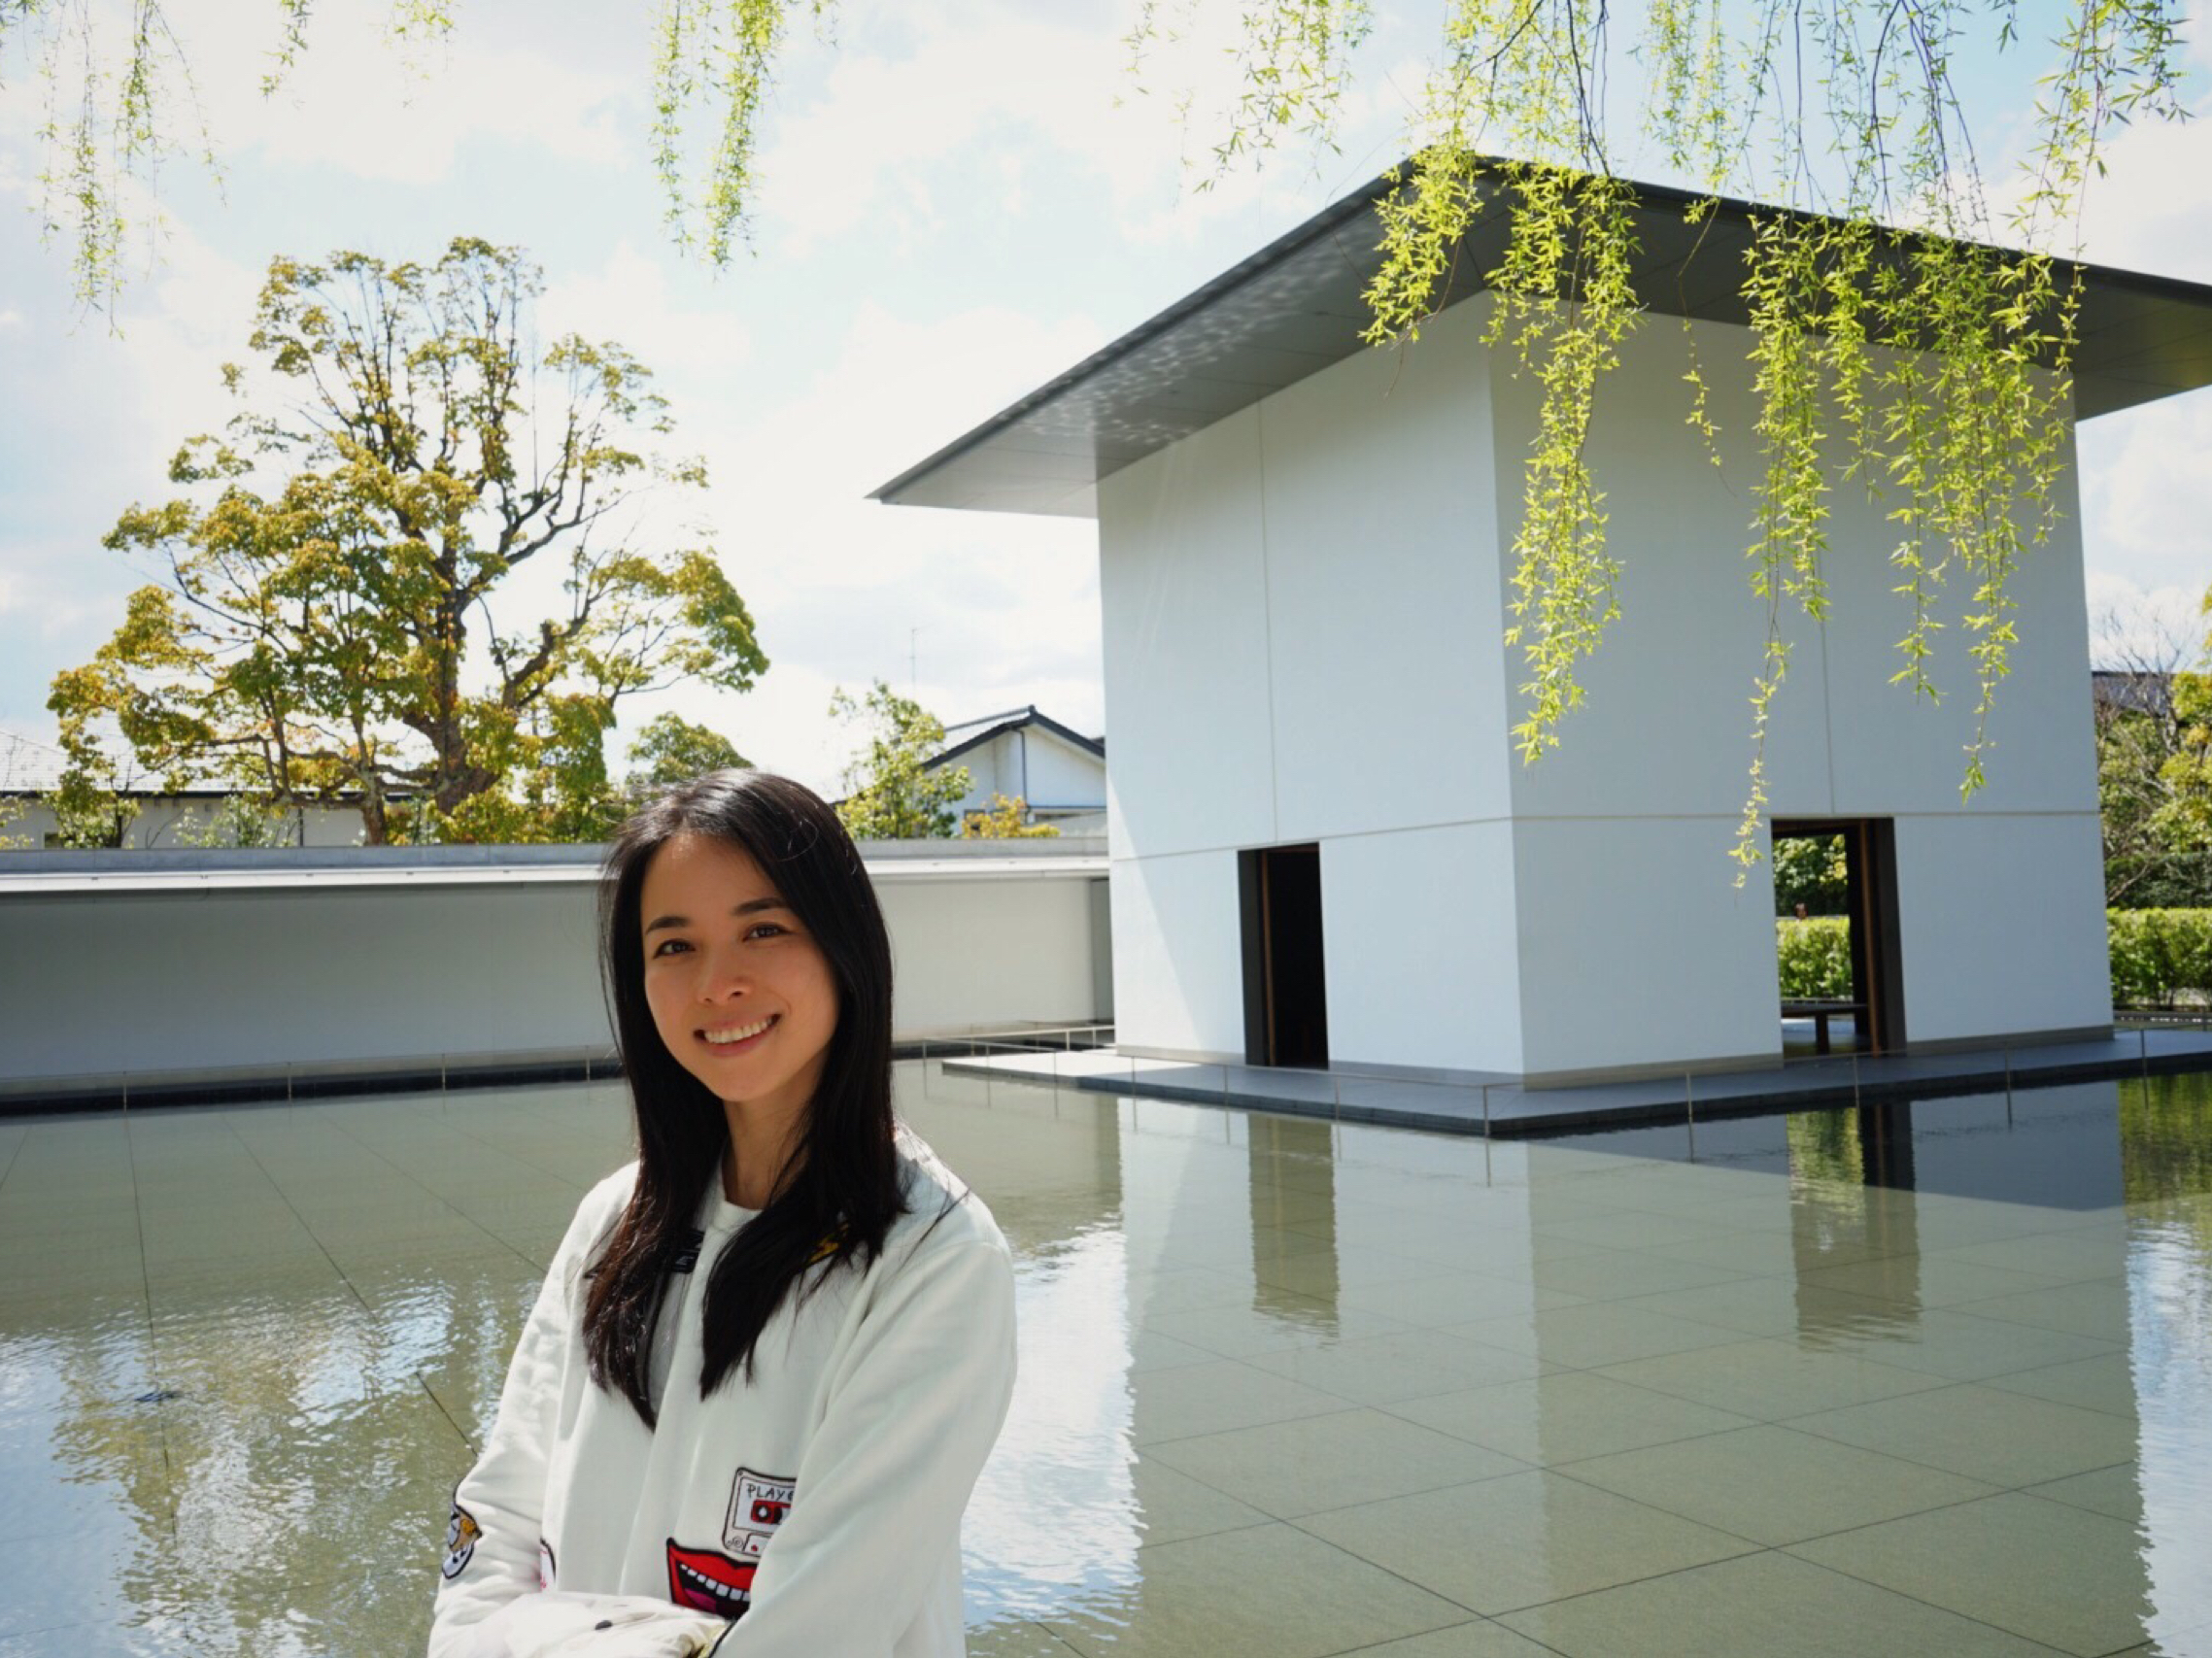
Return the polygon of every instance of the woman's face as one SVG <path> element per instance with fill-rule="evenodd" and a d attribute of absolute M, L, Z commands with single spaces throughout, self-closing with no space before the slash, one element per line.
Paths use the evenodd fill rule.
<path fill-rule="evenodd" d="M 640 888 L 645 993 L 659 1034 L 676 1060 L 722 1100 L 797 1113 L 812 1100 L 840 1011 L 835 980 L 826 957 L 756 862 L 742 848 L 711 836 L 679 832 L 653 854 Z"/>

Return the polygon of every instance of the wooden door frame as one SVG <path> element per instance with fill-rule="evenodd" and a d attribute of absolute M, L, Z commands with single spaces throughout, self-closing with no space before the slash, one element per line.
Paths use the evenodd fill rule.
<path fill-rule="evenodd" d="M 1839 835 L 1845 838 L 1848 879 L 1847 897 L 1855 988 L 1864 993 L 1867 1010 L 1864 1037 L 1872 1054 L 1898 1054 L 1907 1051 L 1895 871 L 1894 822 L 1887 817 L 1862 818 L 1777 818 L 1769 824 L 1769 852 L 1776 839 Z"/>

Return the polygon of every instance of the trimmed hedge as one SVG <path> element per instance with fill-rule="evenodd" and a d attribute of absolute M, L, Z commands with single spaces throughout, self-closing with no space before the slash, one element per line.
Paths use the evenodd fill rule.
<path fill-rule="evenodd" d="M 1849 999 L 1852 980 L 1848 922 L 1844 917 L 1816 917 L 1803 920 L 1786 917 L 1777 920 L 1780 995 L 1785 999 Z"/>
<path fill-rule="evenodd" d="M 2198 909 L 2107 910 L 2114 1005 L 2172 1007 L 2179 993 L 2212 994 L 2212 910 Z"/>
<path fill-rule="evenodd" d="M 2113 1004 L 2117 1007 L 2172 1007 L 2178 996 L 2212 998 L 2212 910 L 2203 909 L 2107 910 Z M 1781 997 L 1787 999 L 1849 998 L 1851 983 L 1848 922 L 1839 916 L 1804 919 L 1783 918 L 1777 921 Z"/>

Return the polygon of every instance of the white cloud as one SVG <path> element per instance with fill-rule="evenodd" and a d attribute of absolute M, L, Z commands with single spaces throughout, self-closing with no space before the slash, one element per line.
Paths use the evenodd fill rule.
<path fill-rule="evenodd" d="M 388 32 L 389 7 L 356 0 L 352 4 L 316 6 L 305 51 L 279 92 L 264 99 L 258 88 L 273 20 L 258 9 L 224 8 L 224 23 L 208 31 L 211 51 L 195 51 L 211 82 L 210 107 L 222 111 L 216 139 L 227 152 L 257 149 L 267 163 L 286 168 L 330 166 L 363 179 L 427 185 L 447 178 L 464 142 L 490 138 L 531 147 L 562 160 L 603 167 L 629 161 L 634 140 L 622 132 L 617 108 L 638 94 L 630 60 L 594 68 L 557 58 L 531 45 L 496 45 L 501 39 L 537 41 L 544 30 L 497 30 L 474 15 L 463 15 L 449 44 L 408 51 L 393 46 Z M 628 35 L 642 35 L 643 21 L 626 15 Z"/>
<path fill-rule="evenodd" d="M 616 243 L 598 271 L 567 273 L 548 283 L 537 312 L 540 338 L 549 340 L 566 332 L 618 341 L 659 375 L 679 369 L 689 378 L 734 370 L 747 362 L 753 352 L 753 332 L 732 309 L 726 294 L 720 306 L 685 306 L 671 288 L 670 275 L 680 256 L 664 249 L 642 252 L 626 240 Z"/>
<path fill-rule="evenodd" d="M 2088 573 L 2087 592 L 2091 657 L 2093 667 L 2164 671 L 2195 666 L 2203 646 L 2207 625 L 2202 606 L 2204 586 L 2169 586 L 2147 589 L 2124 576 L 2093 569 Z"/>
<path fill-rule="evenodd" d="M 2092 567 L 2114 571 L 2146 588 L 2179 584 L 2200 586 L 2212 576 L 2212 390 L 2200 390 L 2085 423 L 2079 433 L 2086 557 Z"/>
<path fill-rule="evenodd" d="M 1235 7 L 1207 6 L 1196 15 L 1205 30 L 1159 53 L 1141 83 L 1127 72 L 1129 17 L 1120 10 L 1041 8 L 1000 0 L 936 0 L 889 5 L 849 6 L 837 43 L 817 64 L 813 86 L 772 112 L 760 160 L 757 203 L 765 244 L 791 257 L 866 224 L 879 248 L 968 216 L 979 196 L 1003 216 L 1038 211 L 1070 175 L 1048 165 L 1054 155 L 1073 164 L 1075 179 L 1105 180 L 1118 229 L 1132 241 L 1186 240 L 1217 220 L 1255 210 L 1294 219 L 1394 160 L 1403 101 L 1389 76 L 1359 86 L 1344 102 L 1345 153 L 1302 166 L 1298 148 L 1289 145 L 1262 170 L 1241 165 L 1216 173 L 1210 155 L 1242 83 L 1233 48 L 1240 23 Z M 1187 95 L 1189 121 L 1177 121 L 1175 107 Z"/>
<path fill-rule="evenodd" d="M 772 667 L 755 691 L 722 704 L 714 722 L 756 761 L 828 789 L 855 741 L 827 715 L 831 689 L 883 678 L 949 722 L 1030 701 L 1083 729 L 1101 726 L 1095 532 L 1087 522 L 882 507 L 865 493 L 1096 346 L 1101 331 L 1085 318 L 1049 321 L 991 308 L 932 320 L 903 317 L 871 303 L 855 315 L 834 359 L 771 412 L 720 427 L 698 423 L 714 475 L 724 565 L 758 619 Z M 623 723 L 630 730 L 657 710 L 639 705 Z"/>

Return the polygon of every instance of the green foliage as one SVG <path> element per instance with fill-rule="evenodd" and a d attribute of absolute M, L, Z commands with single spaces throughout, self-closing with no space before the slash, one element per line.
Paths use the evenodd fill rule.
<path fill-rule="evenodd" d="M 2171 1007 L 2183 992 L 2201 998 L 2212 997 L 2212 909 L 2116 909 L 2107 911 L 2113 997 L 2116 1007 Z"/>
<path fill-rule="evenodd" d="M 706 546 L 656 548 L 636 536 L 636 506 L 652 492 L 704 487 L 698 462 L 655 452 L 671 427 L 648 371 L 618 345 L 563 335 L 533 356 L 530 313 L 541 276 L 521 251 L 462 237 L 429 264 L 340 253 L 322 265 L 274 259 L 249 340 L 278 389 L 249 401 L 242 371 L 228 375 L 244 405 L 223 435 L 193 438 L 177 453 L 169 475 L 188 495 L 123 513 L 105 544 L 165 564 L 166 578 L 130 595 L 123 624 L 87 665 L 56 676 L 49 706 L 61 717 L 64 745 L 110 717 L 148 769 L 215 774 L 274 808 L 345 803 L 360 809 L 366 841 L 600 839 L 622 816 L 622 794 L 609 783 L 601 745 L 622 697 L 685 682 L 743 691 L 766 666 L 745 606 Z M 502 627 L 515 571 L 553 558 L 563 562 L 563 612 Z"/>
<path fill-rule="evenodd" d="M 2174 1205 L 2173 1219 L 2191 1223 L 2199 1250 L 2212 1259 L 2212 1232 L 2201 1201 L 2212 1192 L 2212 1097 L 2199 1074 L 2144 1076 L 2119 1088 L 2119 1116 L 2125 1201 L 2130 1205 Z"/>
<path fill-rule="evenodd" d="M 1030 825 L 1026 821 L 1028 809 L 1024 797 L 995 793 L 989 806 L 983 810 L 967 812 L 960 833 L 964 838 L 1042 838 L 1059 836 L 1061 830 L 1055 826 L 1044 824 Z"/>
<path fill-rule="evenodd" d="M 2150 694 L 2100 699 L 2095 708 L 2095 736 L 2107 904 L 2129 908 L 2187 908 L 2212 906 L 2212 638 L 2205 640 L 2197 671 L 2160 672 L 2164 662 L 2144 661 L 2136 669 L 2135 688 Z M 2212 613 L 2212 592 L 2207 592 L 2204 609 Z M 2162 681 L 2166 695 L 2155 694 Z"/>
<path fill-rule="evenodd" d="M 971 784 L 966 767 L 926 768 L 926 761 L 944 745 L 943 725 L 912 699 L 899 695 L 879 679 L 861 701 L 839 687 L 833 695 L 831 715 L 860 727 L 866 742 L 842 775 L 847 797 L 835 807 L 841 820 L 857 840 L 953 836 L 959 829 L 957 805 Z"/>
<path fill-rule="evenodd" d="M 1772 855 L 1776 916 L 1793 917 L 1795 904 L 1805 902 L 1810 916 L 1840 915 L 1845 909 L 1848 894 L 1848 875 L 1844 836 L 1840 834 L 1825 836 L 1792 836 L 1774 839 Z"/>
<path fill-rule="evenodd" d="M 138 801 L 124 793 L 136 781 L 135 770 L 127 761 L 119 765 L 83 721 L 64 721 L 60 740 L 68 763 L 46 802 L 55 819 L 54 839 L 64 848 L 120 848 L 142 809 Z M 65 683 L 104 691 L 114 682 L 106 664 L 97 662 L 86 668 L 67 671 L 55 681 L 57 697 Z"/>
<path fill-rule="evenodd" d="M 225 795 L 203 818 L 195 811 L 187 811 L 173 828 L 172 834 L 180 845 L 204 848 L 272 848 L 302 844 L 297 813 L 270 807 L 266 802 L 242 795 Z"/>
<path fill-rule="evenodd" d="M 1840 917 L 1815 917 L 1803 921 L 1784 917 L 1776 920 L 1780 993 L 1785 999 L 1850 999 L 1853 988 L 1848 920 Z"/>
<path fill-rule="evenodd" d="M 1787 677 L 1783 609 L 1826 616 L 1829 495 L 1842 482 L 1876 494 L 1896 526 L 1892 585 L 1909 611 L 1893 682 L 1935 700 L 1934 634 L 1956 627 L 1976 685 L 1975 731 L 1964 752 L 1962 797 L 1985 783 L 1990 717 L 2015 643 L 2013 579 L 2059 510 L 2056 484 L 2067 448 L 2079 278 L 2047 255 L 2072 238 L 2084 188 L 2114 120 L 2180 115 L 2177 9 L 2171 0 L 2065 0 L 2058 16 L 2060 61 L 2039 85 L 2027 186 L 1998 226 L 1950 66 L 2014 46 L 2018 11 L 1957 0 L 1824 0 L 1791 9 L 1753 0 L 1653 0 L 1636 57 L 1643 125 L 1672 173 L 1698 190 L 1685 217 L 1699 225 L 1723 195 L 1769 199 L 1738 281 L 1750 313 L 1758 478 L 1749 550 L 1752 589 L 1766 605 L 1765 637 L 1751 684 L 1753 759 L 1733 858 L 1755 863 L 1767 801 L 1763 745 L 1773 697 Z M 1613 171 L 1611 75 L 1621 66 L 1607 9 L 1565 0 L 1447 0 L 1445 51 L 1413 103 L 1412 159 L 1381 205 L 1383 262 L 1369 290 L 1375 341 L 1407 341 L 1450 291 L 1472 229 L 1504 218 L 1506 253 L 1482 278 L 1498 294 L 1491 340 L 1511 340 L 1543 390 L 1515 533 L 1512 643 L 1524 654 L 1523 712 L 1513 732 L 1525 762 L 1556 745 L 1558 726 L 1583 698 L 1576 668 L 1617 616 L 1618 558 L 1608 550 L 1602 491 L 1582 454 L 1606 371 L 1634 318 L 1632 196 Z M 1234 118 L 1239 128 L 1328 125 L 1333 97 L 1276 110 L 1247 98 Z M 1691 354 L 1685 416 L 1720 457 L 1703 369 Z M 1263 12 L 1329 24 L 1326 10 L 1278 2 Z M 1138 47 L 1168 32 L 1155 6 L 1144 13 Z M 1241 130 L 1217 154 L 1265 147 Z M 1946 591 L 1964 590 L 1955 617 L 1939 615 Z M 1296 61 L 1327 61 L 1309 41 Z M 1998 231 L 2026 253 L 1996 252 Z"/>
<path fill-rule="evenodd" d="M 721 769 L 746 769 L 753 765 L 727 737 L 707 727 L 694 724 L 669 711 L 648 722 L 629 750 L 632 767 L 627 779 L 627 790 L 633 801 L 662 789 Z"/>

